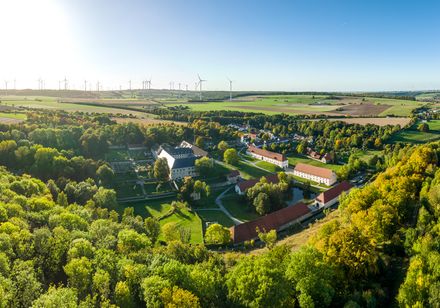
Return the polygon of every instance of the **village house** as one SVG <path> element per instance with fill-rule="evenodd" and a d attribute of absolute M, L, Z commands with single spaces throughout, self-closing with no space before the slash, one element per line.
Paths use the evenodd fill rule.
<path fill-rule="evenodd" d="M 249 155 L 257 159 L 271 163 L 276 165 L 284 169 L 288 168 L 288 161 L 286 157 L 282 154 L 273 152 L 268 150 L 261 149 L 254 146 L 249 146 L 246 152 Z"/>
<path fill-rule="evenodd" d="M 312 212 L 306 204 L 300 202 L 296 204 L 288 207 L 286 207 L 251 221 L 236 225 L 230 228 L 232 240 L 234 244 L 258 238 L 257 228 L 263 232 L 267 232 L 271 230 L 281 231 L 286 229 L 291 226 L 304 220 L 311 216 Z"/>
<path fill-rule="evenodd" d="M 195 168 L 195 161 L 197 158 L 194 154 L 192 149 L 179 147 L 173 148 L 169 146 L 161 146 L 157 152 L 157 158 L 166 158 L 170 172 L 170 179 L 174 180 L 181 179 L 187 176 L 196 176 L 198 175 Z"/>
<path fill-rule="evenodd" d="M 316 197 L 316 207 L 321 208 L 327 208 L 337 203 L 339 200 L 340 195 L 344 192 L 348 192 L 353 186 L 348 182 L 344 181 L 340 183 L 331 188 L 326 191 L 322 192 L 321 194 Z"/>
<path fill-rule="evenodd" d="M 192 149 L 194 155 L 199 158 L 202 157 L 206 157 L 208 156 L 208 152 L 204 150 L 199 147 L 192 144 L 186 141 L 182 141 L 180 145 L 181 148 L 188 148 Z"/>
<path fill-rule="evenodd" d="M 240 177 L 240 172 L 237 170 L 233 170 L 226 176 L 227 178 L 227 182 L 230 184 L 235 184 L 239 181 Z"/>
<path fill-rule="evenodd" d="M 337 182 L 337 178 L 336 173 L 332 170 L 325 168 L 323 168 L 302 163 L 298 163 L 295 167 L 293 174 L 296 176 L 315 182 L 324 184 L 330 186 Z"/>
<path fill-rule="evenodd" d="M 235 185 L 235 189 L 236 193 L 240 195 L 244 195 L 247 190 L 255 185 L 259 182 L 261 178 L 257 179 L 253 179 L 239 182 Z M 279 183 L 279 179 L 277 174 L 274 174 L 269 176 L 265 176 L 267 182 L 275 184 Z"/>

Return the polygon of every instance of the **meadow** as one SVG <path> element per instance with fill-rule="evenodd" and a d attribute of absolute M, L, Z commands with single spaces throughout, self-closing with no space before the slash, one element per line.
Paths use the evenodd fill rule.
<path fill-rule="evenodd" d="M 326 164 L 322 162 L 303 156 L 301 156 L 294 154 L 296 155 L 292 155 L 288 156 L 289 165 L 291 166 L 295 166 L 296 164 L 301 163 L 307 164 L 319 167 L 330 169 L 336 172 L 341 168 L 342 168 L 342 165 L 330 164 Z"/>
<path fill-rule="evenodd" d="M 429 126 L 429 132 L 422 132 L 417 130 L 417 126 L 421 123 L 420 122 L 415 124 L 409 128 L 401 131 L 396 134 L 392 136 L 391 141 L 393 143 L 400 142 L 414 144 L 418 144 L 430 142 L 435 141 L 440 139 L 440 120 L 433 120 L 426 122 Z"/>

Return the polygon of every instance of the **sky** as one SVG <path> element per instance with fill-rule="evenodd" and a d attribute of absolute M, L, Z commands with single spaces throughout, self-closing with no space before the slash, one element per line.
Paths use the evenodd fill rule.
<path fill-rule="evenodd" d="M 46 88 L 58 88 L 60 79 L 68 78 L 71 88 L 84 88 L 84 80 L 94 89 L 98 80 L 105 89 L 128 88 L 131 79 L 133 88 L 140 88 L 142 80 L 151 79 L 152 88 L 169 88 L 172 81 L 175 89 L 187 85 L 193 90 L 198 75 L 207 80 L 203 85 L 205 90 L 229 90 L 228 78 L 232 79 L 234 90 L 317 91 L 371 91 L 440 89 L 440 1 L 372 0 L 277 0 L 270 1 L 250 0 L 119 0 L 0 0 L 0 89 L 5 87 L 5 80 L 12 89 L 14 79 L 17 88 L 37 88 L 39 77 L 44 80 Z"/>

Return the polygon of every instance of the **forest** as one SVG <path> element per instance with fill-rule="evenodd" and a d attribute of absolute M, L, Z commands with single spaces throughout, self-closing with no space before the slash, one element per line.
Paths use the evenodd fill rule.
<path fill-rule="evenodd" d="M 0 236 L 0 307 L 296 307 L 339 307 L 436 306 L 440 301 L 440 171 L 439 166 L 440 146 L 439 142 L 419 146 L 387 148 L 382 171 L 372 182 L 361 188 L 353 190 L 343 198 L 334 218 L 327 223 L 300 250 L 292 251 L 282 244 L 269 245 L 259 254 L 249 254 L 234 250 L 214 251 L 203 245 L 189 244 L 182 236 L 166 242 L 157 240 L 163 230 L 154 218 L 134 215 L 133 208 L 128 207 L 121 213 L 115 212 L 115 194 L 108 180 L 112 173 L 102 158 L 109 145 L 121 143 L 141 143 L 147 145 L 205 136 L 214 141 L 236 138 L 236 132 L 220 123 L 198 120 L 185 127 L 171 125 L 143 126 L 132 124 L 116 124 L 104 116 L 69 115 L 61 113 L 37 113 L 24 124 L 0 127 Z M 311 131 L 329 130 L 342 124 L 314 122 Z M 261 202 L 261 208 L 277 206 L 276 196 L 271 196 L 269 204 Z M 286 129 L 301 130 L 302 122 L 287 124 Z M 347 138 L 354 134 L 350 125 L 340 131 Z M 249 192 L 250 196 L 267 189 L 262 185 Z M 374 128 L 373 134 L 385 134 L 387 128 Z M 273 130 L 276 124 L 262 124 Z M 277 125 L 284 125 L 280 118 Z"/>

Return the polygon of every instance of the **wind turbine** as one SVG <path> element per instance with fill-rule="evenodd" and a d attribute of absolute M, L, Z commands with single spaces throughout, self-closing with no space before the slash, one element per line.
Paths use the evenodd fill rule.
<path fill-rule="evenodd" d="M 231 80 L 227 77 L 227 78 L 229 82 L 229 86 L 230 96 L 229 100 L 232 101 L 232 85 L 233 81 Z"/>
<path fill-rule="evenodd" d="M 202 99 L 202 86 L 203 82 L 208 81 L 206 80 L 201 79 L 200 75 L 198 73 L 197 77 L 198 75 L 199 82 L 200 98 L 201 101 Z"/>
<path fill-rule="evenodd" d="M 8 93 L 7 95 L 8 87 L 8 81 L 7 80 L 3 81 L 5 82 L 5 94 L 7 97 Z"/>

